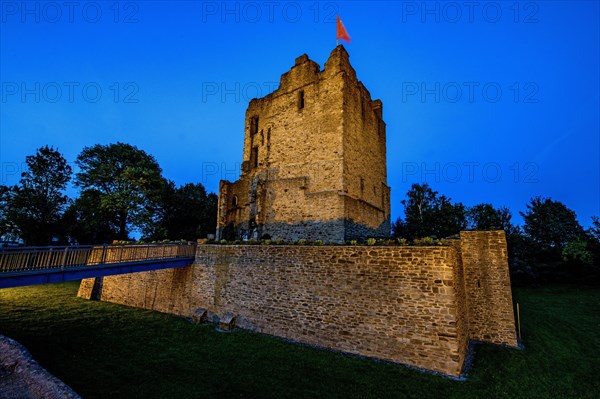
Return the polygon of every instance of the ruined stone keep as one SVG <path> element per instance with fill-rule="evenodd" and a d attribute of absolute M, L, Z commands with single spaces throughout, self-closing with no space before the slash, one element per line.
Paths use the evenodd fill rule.
<path fill-rule="evenodd" d="M 387 185 L 386 160 L 386 125 L 382 118 L 382 101 L 371 99 L 370 93 L 358 79 L 344 47 L 340 45 L 332 51 L 322 70 L 318 64 L 304 55 L 297 58 L 293 67 L 281 76 L 279 88 L 265 97 L 251 100 L 246 112 L 243 158 L 241 176 L 237 182 L 220 181 L 217 238 L 230 240 L 270 238 L 291 241 L 302 239 L 341 243 L 347 240 L 389 236 L 390 230 L 390 189 Z"/>
<path fill-rule="evenodd" d="M 238 327 L 328 349 L 404 364 L 452 376 L 461 376 L 468 354 L 470 340 L 517 347 L 517 341 L 509 274 L 505 231 L 465 231 L 442 246 L 379 246 L 355 245 L 308 246 L 298 245 L 198 245 L 194 263 L 190 266 L 82 280 L 78 295 L 188 317 L 198 322 L 211 321 L 226 329 Z M 322 69 L 305 55 L 299 57 L 290 71 L 282 75 L 279 89 L 264 98 L 252 100 L 247 110 L 242 175 L 236 183 L 221 181 L 219 196 L 218 238 L 233 239 L 247 238 L 318 239 L 336 243 L 351 239 L 389 235 L 389 188 L 386 184 L 386 143 L 381 100 L 372 100 L 366 88 L 358 81 L 343 46 L 336 47 Z"/>

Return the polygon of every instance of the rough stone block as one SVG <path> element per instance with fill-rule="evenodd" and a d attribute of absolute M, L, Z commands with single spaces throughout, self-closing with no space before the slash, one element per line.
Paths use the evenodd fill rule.
<path fill-rule="evenodd" d="M 208 321 L 208 312 L 206 309 L 202 308 L 198 308 L 193 312 L 192 317 L 192 322 L 199 324 L 204 323 Z"/>
<path fill-rule="evenodd" d="M 229 331 L 234 329 L 235 328 L 235 324 L 236 318 L 234 317 L 236 316 L 231 313 L 226 313 L 220 318 L 219 323 L 219 329 L 225 331 Z"/>

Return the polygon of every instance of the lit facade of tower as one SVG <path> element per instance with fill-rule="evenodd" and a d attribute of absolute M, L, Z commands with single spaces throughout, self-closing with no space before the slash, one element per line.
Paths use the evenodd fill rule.
<path fill-rule="evenodd" d="M 369 92 L 357 78 L 345 48 L 340 45 L 333 50 L 322 71 L 319 65 L 304 55 L 297 58 L 294 66 L 281 77 L 279 88 L 263 98 L 251 100 L 246 113 L 242 174 L 237 182 L 220 181 L 217 238 L 231 240 L 272 238 L 293 241 L 301 239 L 340 243 L 349 240 L 388 236 L 390 231 L 390 190 L 387 184 L 386 159 L 386 126 L 382 118 L 382 101 L 372 100 Z"/>

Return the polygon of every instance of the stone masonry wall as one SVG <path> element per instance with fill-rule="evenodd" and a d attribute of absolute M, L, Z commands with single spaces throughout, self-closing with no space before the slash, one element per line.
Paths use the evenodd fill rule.
<path fill-rule="evenodd" d="M 450 247 L 373 247 L 351 246 L 342 247 L 320 246 L 218 246 L 204 245 L 198 247 L 196 263 L 191 267 L 105 277 L 101 299 L 108 301 L 190 317 L 197 308 L 207 309 L 215 322 L 229 312 L 236 317 L 236 326 L 326 348 L 402 363 L 451 375 L 459 375 L 466 355 L 464 310 L 457 307 L 455 288 L 457 251 Z"/>
<path fill-rule="evenodd" d="M 456 250 L 446 247 L 341 247 L 231 246 L 227 248 L 205 246 L 199 247 L 195 268 L 204 273 L 203 284 L 198 290 L 197 304 L 218 316 L 230 313 L 236 316 L 236 324 L 241 327 L 322 347 L 403 363 L 457 376 L 462 368 L 466 347 L 459 347 L 460 337 L 468 332 L 456 328 L 463 325 L 463 312 L 456 307 L 454 288 Z"/>
<path fill-rule="evenodd" d="M 460 233 L 460 243 L 466 293 L 470 334 L 469 339 L 511 346 L 517 346 L 513 306 L 509 272 L 506 240 L 504 231 L 465 231 Z"/>
<path fill-rule="evenodd" d="M 155 259 L 168 257 L 187 256 L 193 256 L 194 247 L 189 243 L 184 244 L 166 244 L 158 245 L 150 244 L 142 245 L 138 244 L 132 245 L 118 245 L 100 246 L 94 247 L 86 261 L 88 265 L 93 265 L 111 263 L 116 263 L 148 259 Z M 82 280 L 78 291 L 78 297 L 89 299 L 100 299 L 103 287 L 103 277 L 97 278 L 88 278 Z"/>
<path fill-rule="evenodd" d="M 198 245 L 195 264 L 190 267 L 105 277 L 101 296 L 103 300 L 190 317 L 199 310 L 206 310 L 210 319 L 216 322 L 226 316 L 234 316 L 236 325 L 243 328 L 335 350 L 401 363 L 454 376 L 460 375 L 470 339 L 516 346 L 515 332 L 507 264 L 505 256 L 506 246 L 502 232 L 468 232 L 461 235 L 461 242 L 453 246 L 433 247 L 325 246 L 266 246 Z M 84 297 L 91 284 L 82 284 L 80 294 Z"/>
<path fill-rule="evenodd" d="M 387 185 L 385 124 L 382 118 L 382 101 L 371 99 L 370 93 L 358 79 L 344 47 L 339 45 L 331 53 L 322 70 L 318 64 L 304 55 L 297 58 L 293 67 L 281 76 L 279 88 L 265 97 L 251 100 L 246 112 L 242 172 L 239 180 L 233 183 L 225 181 L 220 183 L 217 225 L 217 237 L 237 240 L 244 236 L 259 238 L 265 235 L 290 241 L 297 237 L 310 239 L 295 227 L 304 222 L 321 223 L 321 236 L 317 230 L 309 233 L 326 242 L 342 243 L 347 239 L 387 236 L 390 230 L 390 190 Z M 362 227 L 349 232 L 345 231 L 346 222 Z"/>

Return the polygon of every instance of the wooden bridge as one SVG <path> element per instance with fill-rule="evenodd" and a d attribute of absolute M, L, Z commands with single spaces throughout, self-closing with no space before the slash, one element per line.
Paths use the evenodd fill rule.
<path fill-rule="evenodd" d="M 0 288 L 60 282 L 87 278 L 188 266 L 194 262 L 195 257 L 196 243 L 184 243 L 109 245 L 50 247 L 24 247 L 4 248 L 0 249 Z"/>

